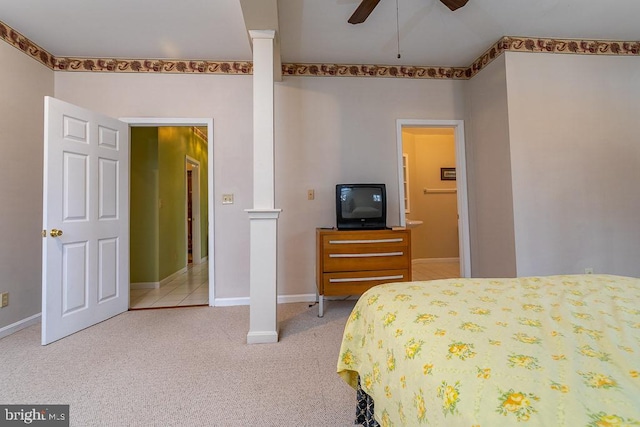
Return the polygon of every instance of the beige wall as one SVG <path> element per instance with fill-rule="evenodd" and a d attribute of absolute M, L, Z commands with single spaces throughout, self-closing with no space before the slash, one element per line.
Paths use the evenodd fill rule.
<path fill-rule="evenodd" d="M 335 184 L 342 182 L 381 182 L 387 184 L 389 192 L 389 225 L 397 225 L 399 221 L 397 181 L 395 119 L 400 118 L 463 119 L 464 81 L 446 81 L 399 79 L 287 77 L 275 87 L 276 207 L 283 209 L 278 224 L 278 293 L 282 295 L 315 295 L 315 227 L 335 226 Z M 252 78 L 247 76 L 173 75 L 148 75 L 56 72 L 56 97 L 112 116 L 213 117 L 214 121 L 215 262 L 216 298 L 248 297 L 249 293 L 249 219 L 244 209 L 252 208 Z M 221 205 L 221 194 L 234 193 L 234 205 Z M 315 200 L 307 201 L 307 189 L 315 189 Z"/>
<path fill-rule="evenodd" d="M 7 43 L 0 42 L 0 92 L 2 99 L 0 103 L 0 235 L 2 239 L 0 246 L 0 292 L 9 291 L 9 306 L 0 309 L 0 329 L 41 312 L 41 278 L 42 238 L 40 232 L 42 228 L 43 134 L 44 96 L 53 94 L 54 87 L 53 72 Z"/>
<path fill-rule="evenodd" d="M 292 295 L 315 292 L 315 227 L 335 227 L 335 183 L 379 182 L 387 184 L 388 202 L 388 226 L 399 225 L 399 214 L 396 127 L 396 119 L 462 119 L 464 113 L 463 106 L 465 81 L 351 78 L 314 78 L 295 77 L 286 79 L 276 87 L 276 206 L 283 209 L 278 225 L 278 293 Z M 315 200 L 307 201 L 307 189 L 315 189 Z"/>
<path fill-rule="evenodd" d="M 471 227 L 472 273 L 478 277 L 584 273 L 586 267 L 597 272 L 640 277 L 637 255 L 640 251 L 640 222 L 636 220 L 640 207 L 640 193 L 636 190 L 640 177 L 640 146 L 634 124 L 640 120 L 640 111 L 637 107 L 640 96 L 640 58 L 539 54 L 508 52 L 492 63 L 469 82 L 466 101 L 467 154 Z"/>
<path fill-rule="evenodd" d="M 466 94 L 466 148 L 468 172 L 468 185 L 472 276 L 477 277 L 514 277 L 516 273 L 516 260 L 513 215 L 513 200 L 511 184 L 511 169 L 509 131 L 509 106 L 507 102 L 507 87 L 504 55 L 502 55 L 469 81 Z"/>
<path fill-rule="evenodd" d="M 596 273 L 609 273 L 640 277 L 638 258 L 640 251 L 640 189 L 640 137 L 638 131 L 640 120 L 640 57 L 612 57 L 569 55 L 507 53 L 505 58 L 508 96 L 515 237 L 518 275 L 573 273 L 584 273 L 584 268 L 594 268 Z"/>

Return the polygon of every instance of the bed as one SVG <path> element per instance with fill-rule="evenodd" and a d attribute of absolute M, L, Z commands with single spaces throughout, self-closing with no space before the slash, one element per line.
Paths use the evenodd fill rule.
<path fill-rule="evenodd" d="M 525 424 L 535 426 L 640 426 L 640 279 L 609 275 L 566 275 L 507 279 L 452 279 L 384 284 L 372 288 L 362 295 L 353 309 L 345 327 L 337 368 L 339 375 L 359 393 L 358 423 L 368 426 L 400 426 L 417 425 L 481 427 Z"/>

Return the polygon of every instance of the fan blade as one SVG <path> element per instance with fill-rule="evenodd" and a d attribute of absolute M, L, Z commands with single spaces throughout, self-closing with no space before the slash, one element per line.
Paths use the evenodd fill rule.
<path fill-rule="evenodd" d="M 371 13 L 375 7 L 376 7 L 380 0 L 362 0 L 360 4 L 352 15 L 349 19 L 348 22 L 352 24 L 358 24 L 364 22 Z"/>
<path fill-rule="evenodd" d="M 469 0 L 440 0 L 443 4 L 447 6 L 451 11 L 454 11 L 466 5 L 468 1 Z"/>

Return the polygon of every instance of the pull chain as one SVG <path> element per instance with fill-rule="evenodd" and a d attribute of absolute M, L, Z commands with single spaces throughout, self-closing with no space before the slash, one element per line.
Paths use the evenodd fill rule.
<path fill-rule="evenodd" d="M 396 0 L 396 19 L 397 39 L 397 59 L 401 59 L 400 48 L 400 41 L 399 22 L 399 8 L 398 4 L 399 0 Z"/>

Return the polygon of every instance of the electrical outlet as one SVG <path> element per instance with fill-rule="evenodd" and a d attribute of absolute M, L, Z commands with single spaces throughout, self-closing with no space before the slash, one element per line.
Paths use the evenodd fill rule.
<path fill-rule="evenodd" d="M 585 268 L 584 272 L 586 273 L 584 274 L 594 274 L 594 269 L 592 268 Z"/>
<path fill-rule="evenodd" d="M 7 292 L 5 292 L 1 294 L 1 302 L 0 307 L 4 307 L 8 306 L 9 300 L 9 293 Z"/>
<path fill-rule="evenodd" d="M 233 204 L 234 202 L 234 198 L 233 194 L 223 194 L 222 197 L 222 203 L 225 204 Z"/>
<path fill-rule="evenodd" d="M 307 194 L 308 198 L 308 200 L 314 200 L 315 198 L 315 193 L 313 189 L 309 189 Z"/>

